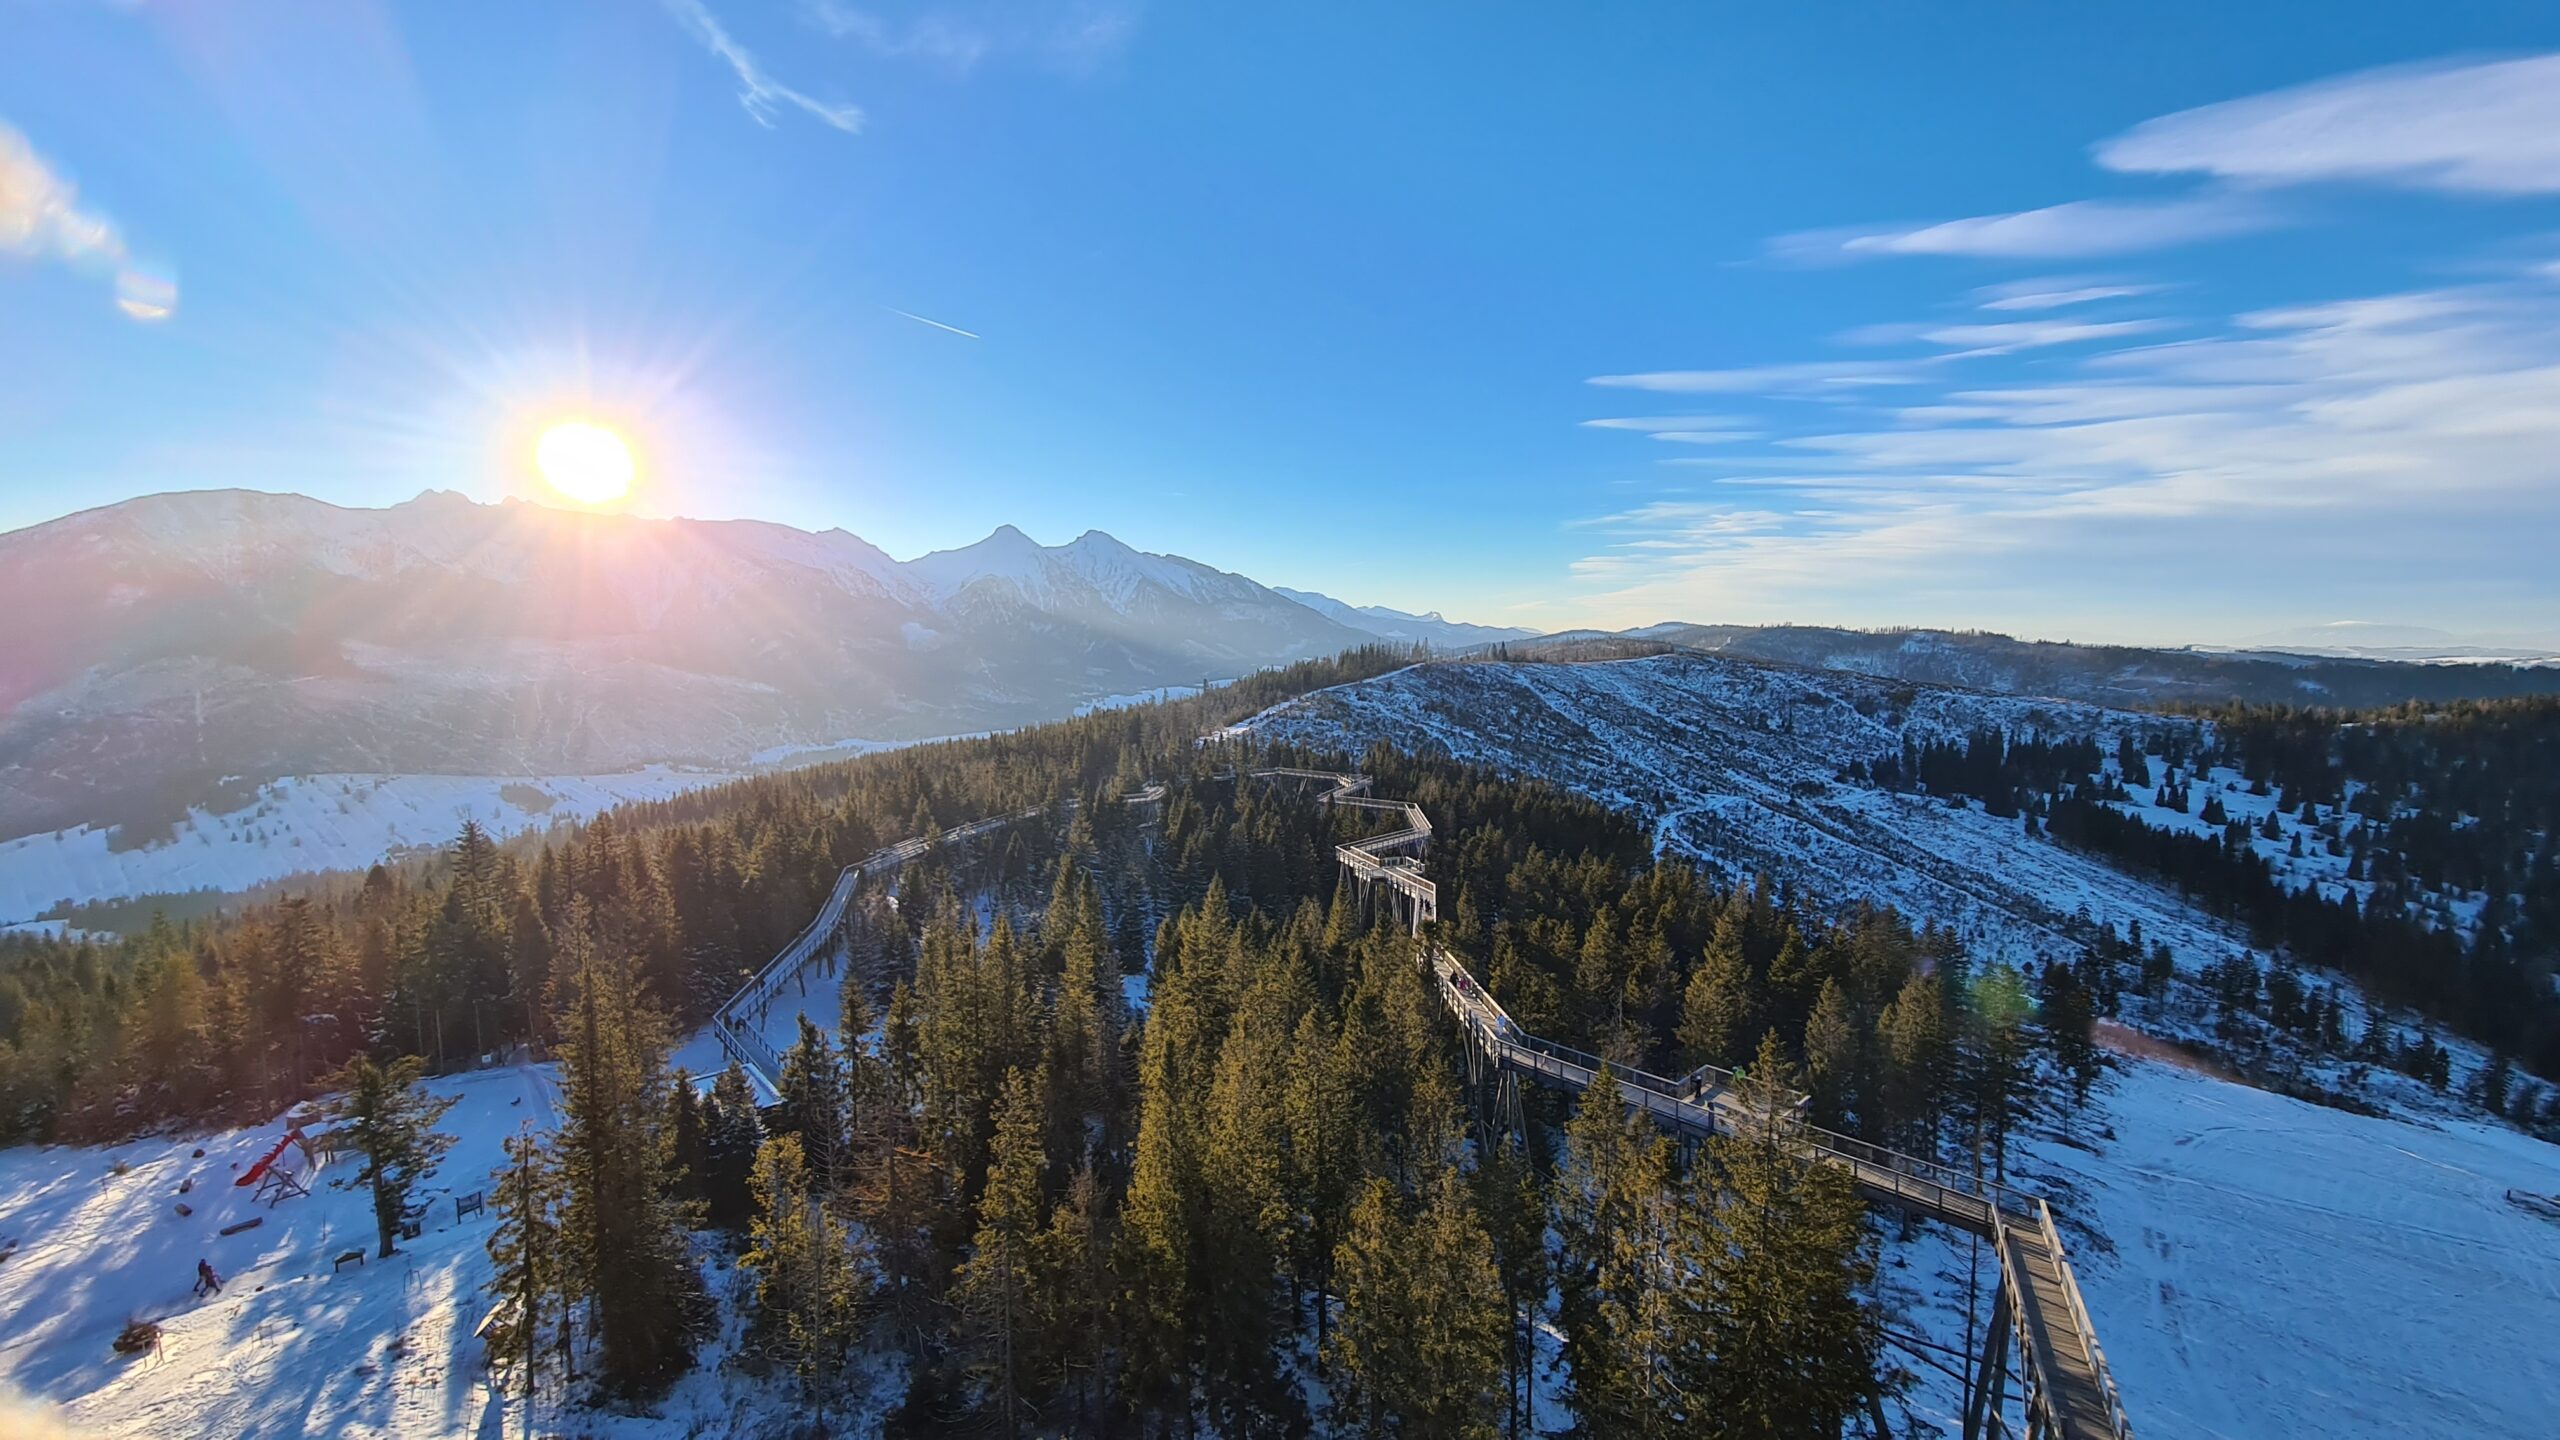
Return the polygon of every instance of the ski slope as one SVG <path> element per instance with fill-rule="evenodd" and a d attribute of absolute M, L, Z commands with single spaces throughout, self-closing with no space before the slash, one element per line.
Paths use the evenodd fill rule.
<path fill-rule="evenodd" d="M 377 1248 L 368 1194 L 351 1186 L 356 1163 L 344 1158 L 321 1167 L 309 1194 L 266 1207 L 232 1182 L 283 1134 L 284 1122 L 193 1138 L 146 1140 L 108 1147 L 21 1147 L 0 1152 L 0 1248 L 16 1247 L 0 1273 L 0 1381 L 58 1407 L 77 1433 L 117 1436 L 268 1435 L 426 1436 L 480 1433 L 496 1414 L 470 1333 L 486 1309 L 488 1216 L 455 1221 L 454 1195 L 484 1189 L 517 1125 L 551 1123 L 547 1078 L 528 1068 L 487 1071 L 432 1083 L 457 1102 L 442 1125 L 459 1140 L 418 1194 L 429 1202 L 426 1233 L 393 1257 L 332 1273 L 332 1257 L 355 1247 Z M 132 1318 L 155 1318 L 164 1329 L 162 1354 L 128 1359 L 110 1350 L 116 1333 Z M 208 1259 L 226 1282 L 220 1296 L 198 1301 L 189 1294 L 197 1259 Z M 224 1238 L 221 1228 L 254 1217 L 259 1227 Z"/>
<path fill-rule="evenodd" d="M 2560 1193 L 2560 1149 L 2504 1128 L 2462 1121 L 2419 1124 L 2323 1108 L 2147 1060 L 2120 1072 L 2094 1118 L 2115 1132 L 2094 1153 L 2048 1140 L 2029 1143 L 2028 1171 L 2064 1195 L 2077 1273 L 2139 1435 L 2224 1440 L 2289 1440 L 2293 1437 L 2399 1436 L 2419 1440 L 2536 1440 L 2553 1435 L 2560 1385 L 2560 1225 L 2505 1202 L 2507 1188 Z"/>
<path fill-rule="evenodd" d="M 557 1095 L 552 1067 L 528 1065 L 431 1080 L 427 1088 L 457 1101 L 439 1125 L 458 1142 L 417 1193 L 430 1201 L 425 1234 L 390 1260 L 370 1259 L 375 1243 L 369 1196 L 349 1183 L 356 1163 L 345 1158 L 322 1168 L 310 1194 L 267 1208 L 230 1183 L 281 1136 L 284 1123 L 102 1147 L 19 1147 L 0 1155 L 0 1437 L 48 1433 L 36 1426 L 58 1423 L 78 1437 L 344 1437 L 348 1440 L 496 1439 L 521 1433 L 523 1397 L 492 1392 L 475 1328 L 490 1308 L 489 1214 L 456 1221 L 453 1196 L 492 1189 L 504 1139 L 523 1125 L 556 1125 Z M 700 1247 L 705 1284 L 721 1303 L 721 1325 L 670 1393 L 638 1414 L 565 1407 L 557 1381 L 547 1383 L 535 1415 L 537 1433 L 632 1440 L 788 1434 L 808 1416 L 792 1387 L 745 1377 L 726 1365 L 743 1341 L 742 1274 L 717 1244 Z M 905 1385 L 895 1357 L 858 1357 L 852 1410 L 870 1434 Z M 131 1318 L 155 1318 L 165 1333 L 160 1355 L 116 1356 L 110 1342 Z M 189 1295 L 197 1258 L 211 1260 L 226 1286 L 208 1301 Z M 361 1244 L 369 1260 L 337 1272 L 332 1257 Z M 222 1238 L 221 1227 L 255 1215 L 258 1228 Z M 182 1220 L 171 1207 L 182 1198 L 196 1213 Z"/>

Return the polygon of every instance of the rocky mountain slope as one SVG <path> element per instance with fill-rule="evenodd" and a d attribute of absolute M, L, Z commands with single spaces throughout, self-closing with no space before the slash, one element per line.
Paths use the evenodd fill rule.
<path fill-rule="evenodd" d="M 1066 715 L 1081 701 L 1336 652 L 1377 639 L 1247 579 L 1174 557 L 1144 554 L 1098 532 L 1046 549 L 1007 526 L 979 544 L 902 563 L 843 530 L 812 534 L 777 525 L 591 515 L 435 493 L 383 510 L 344 509 L 296 496 L 227 491 L 151 496 L 0 536 L 0 613 L 42 619 L 0 630 L 0 839 L 84 822 L 160 828 L 194 805 L 277 776 L 322 773 L 581 774 L 663 762 L 733 764 L 778 747 L 980 731 Z"/>
<path fill-rule="evenodd" d="M 1391 640 L 1428 645 L 1436 649 L 1457 650 L 1505 641 L 1531 638 L 1539 632 L 1523 627 L 1501 627 L 1450 621 L 1436 610 L 1417 615 L 1383 606 L 1354 606 L 1326 595 L 1284 587 L 1273 587 L 1280 593 L 1343 624 Z"/>

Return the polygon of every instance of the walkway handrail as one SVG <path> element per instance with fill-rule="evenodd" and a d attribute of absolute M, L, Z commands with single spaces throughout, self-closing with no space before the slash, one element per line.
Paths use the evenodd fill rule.
<path fill-rule="evenodd" d="M 1802 1159 L 1844 1167 L 1864 1190 L 1888 1195 L 1991 1238 L 2002 1259 L 2003 1282 L 2022 1333 L 2022 1364 L 2028 1389 L 2031 1433 L 2074 1437 L 2065 1409 L 2054 1398 L 2050 1333 L 2023 1334 L 2030 1316 L 2044 1313 L 2027 1305 L 2028 1278 L 2018 1274 L 2003 1236 L 2013 1223 L 2034 1224 L 2059 1276 L 2082 1364 L 2093 1378 L 2112 1440 L 2131 1440 L 2132 1430 L 2046 1200 L 1963 1170 L 1802 1122 L 1807 1099 L 1797 1098 L 1793 1148 Z M 1704 1135 L 1724 1133 L 1757 1117 L 1736 1113 L 1735 1074 L 1705 1065 L 1679 1080 L 1609 1063 L 1598 1056 L 1524 1032 L 1454 955 L 1425 941 L 1420 954 L 1448 1010 L 1479 1047 L 1505 1067 L 1548 1076 L 1584 1094 L 1604 1071 L 1614 1081 L 1622 1104 Z M 1338 861 L 1364 879 L 1383 878 L 1432 896 L 1431 882 L 1412 871 L 1391 869 L 1378 852 L 1431 838 L 1430 822 L 1417 805 L 1367 796 L 1368 778 L 1292 769 L 1253 773 L 1294 779 L 1329 780 L 1336 786 L 1319 801 L 1371 809 L 1405 809 L 1411 816 L 1406 829 L 1336 847 Z"/>
<path fill-rule="evenodd" d="M 2039 1224 L 2055 1264 L 2078 1333 L 2084 1342 L 2086 1359 L 2099 1381 L 2110 1434 L 2117 1440 L 2131 1440 L 2132 1429 L 2122 1404 L 2121 1396 L 2105 1358 L 2094 1325 L 2047 1202 L 2040 1196 L 2035 1202 Z"/>

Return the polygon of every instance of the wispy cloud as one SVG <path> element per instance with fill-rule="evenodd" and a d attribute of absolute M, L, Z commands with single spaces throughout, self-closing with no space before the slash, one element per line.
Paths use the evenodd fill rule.
<path fill-rule="evenodd" d="M 2151 120 L 2095 148 L 2098 163 L 2123 173 L 2202 174 L 2259 185 L 2326 181 L 2379 181 L 2484 195 L 2560 194 L 2560 53 L 2513 59 L 2385 68 L 2183 111 Z"/>
<path fill-rule="evenodd" d="M 1982 287 L 1973 292 L 1973 302 L 1981 309 L 1996 311 L 2035 311 L 2061 308 L 2120 298 L 2138 297 L 2161 292 L 2165 285 L 2099 280 L 2081 276 L 2047 276 L 2029 278 Z"/>
<path fill-rule="evenodd" d="M 2550 461 L 2560 447 L 2560 277 L 2536 277 L 2233 313 L 2189 340 L 2104 348 L 2051 375 L 1986 386 L 1943 370 L 1903 409 L 1822 411 L 1875 417 L 1871 424 L 1789 435 L 1772 453 L 1704 459 L 1684 469 L 1709 488 L 1599 515 L 1585 527 L 1608 541 L 1577 570 L 1598 587 L 1594 607 L 1621 616 L 1912 618 L 1911 605 L 2008 606 L 2056 616 L 2074 600 L 2100 615 L 2137 597 L 2148 612 L 2193 600 L 2201 626 L 2233 608 L 2235 592 L 2259 596 L 2252 624 L 2289 603 L 2419 613 L 2448 603 L 2487 608 L 2560 605 L 2546 550 L 2560 535 L 2560 498 Z"/>
<path fill-rule="evenodd" d="M 1909 327 L 1909 337 L 1901 334 L 1905 327 L 1871 327 L 1853 334 L 1872 343 L 1913 337 L 1935 345 L 1962 348 L 1971 355 L 2000 355 L 2020 350 L 2089 343 L 2173 329 L 2175 322 L 2161 318 L 2136 318 L 2106 321 L 2075 321 L 2054 319 Z"/>
<path fill-rule="evenodd" d="M 1857 388 L 1912 383 L 1920 378 L 1914 363 L 1899 361 L 1822 361 L 1707 370 L 1662 371 L 1594 376 L 1586 382 L 1595 386 L 1677 394 L 1824 394 Z"/>
<path fill-rule="evenodd" d="M 891 306 L 881 306 L 890 313 L 930 327 L 956 335 L 975 340 L 984 338 L 978 333 Z"/>
<path fill-rule="evenodd" d="M 81 205 L 76 187 L 53 169 L 20 131 L 0 121 L 0 252 L 34 260 L 51 260 L 110 279 L 120 311 L 139 321 L 167 319 L 177 305 L 177 282 L 164 271 L 136 262 L 118 227 L 104 215 Z"/>
<path fill-rule="evenodd" d="M 2259 197 L 2238 193 L 2215 193 L 2167 200 L 2081 200 L 2029 210 L 1949 220 L 1803 231 L 1777 237 L 1767 246 L 1771 259 L 1800 264 L 1842 263 L 1891 256 L 1960 256 L 2019 259 L 2063 259 L 2147 251 L 2268 229 L 2288 222 L 2284 213 Z"/>
<path fill-rule="evenodd" d="M 807 23 L 830 37 L 854 43 L 880 58 L 921 63 L 955 75 L 966 75 L 991 58 L 1014 57 L 1046 69 L 1075 74 L 1087 73 L 1120 53 L 1135 32 L 1137 5 L 1116 0 L 1043 0 L 1037 4 L 1012 0 L 946 0 L 897 15 L 888 7 L 842 0 L 801 0 L 800 12 Z"/>
<path fill-rule="evenodd" d="M 796 109 L 831 127 L 847 133 L 859 133 L 865 119 L 860 108 L 849 103 L 820 101 L 773 78 L 747 49 L 736 40 L 701 0 L 662 0 L 668 10 L 709 52 L 729 66 L 739 83 L 739 103 L 757 123 L 771 129 L 784 109 Z"/>

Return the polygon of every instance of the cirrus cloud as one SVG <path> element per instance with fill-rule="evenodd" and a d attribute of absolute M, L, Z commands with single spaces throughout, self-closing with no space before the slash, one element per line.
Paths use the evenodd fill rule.
<path fill-rule="evenodd" d="M 0 121 L 0 254 L 58 261 L 79 270 L 109 277 L 119 310 L 135 320 L 156 321 L 172 315 L 178 300 L 176 280 L 163 269 L 136 262 L 118 227 L 104 215 L 81 204 L 77 188 L 52 168 L 20 131 Z"/>
<path fill-rule="evenodd" d="M 2289 222 L 2285 213 L 2258 197 L 2237 193 L 2217 193 L 2166 200 L 2080 200 L 2029 210 L 1949 220 L 1803 231 L 1777 237 L 1768 244 L 1770 258 L 1797 264 L 1840 263 L 1891 256 L 1957 256 L 2016 259 L 2061 259 L 2140 252 L 2261 231 Z"/>
<path fill-rule="evenodd" d="M 2201 174 L 2258 185 L 2326 181 L 2377 181 L 2488 195 L 2560 194 L 2560 53 L 2491 61 L 2391 67 L 2173 113 L 2151 120 L 2095 148 L 2099 164 L 2122 173 Z"/>

